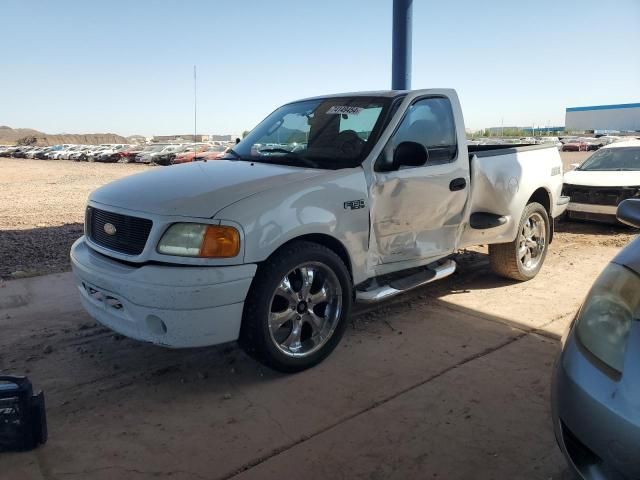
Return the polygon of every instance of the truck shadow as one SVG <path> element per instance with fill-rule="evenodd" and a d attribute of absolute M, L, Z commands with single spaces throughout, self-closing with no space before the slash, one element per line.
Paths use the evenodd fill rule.
<path fill-rule="evenodd" d="M 639 233 L 639 230 L 622 224 L 613 224 L 592 222 L 576 220 L 564 221 L 556 221 L 555 226 L 556 233 L 562 233 L 580 235 L 604 235 L 608 236 L 615 235 L 635 235 Z"/>
<path fill-rule="evenodd" d="M 69 253 L 73 242 L 83 234 L 83 223 L 71 223 L 63 225 L 25 229 L 0 230 L 0 279 L 9 279 L 40 275 L 70 270 Z"/>

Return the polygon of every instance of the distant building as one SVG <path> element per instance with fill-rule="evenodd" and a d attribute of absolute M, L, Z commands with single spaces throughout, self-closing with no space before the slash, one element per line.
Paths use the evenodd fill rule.
<path fill-rule="evenodd" d="M 202 135 L 184 134 L 182 135 L 162 135 L 154 136 L 151 141 L 154 143 L 178 142 L 182 141 L 187 142 L 194 142 L 223 141 L 232 141 L 232 135 Z"/>
<path fill-rule="evenodd" d="M 544 135 L 557 134 L 565 130 L 564 126 L 535 127 L 529 126 L 525 127 L 517 126 L 505 126 L 503 127 L 492 127 L 487 129 L 491 136 L 510 135 L 516 134 L 529 135 Z"/>
<path fill-rule="evenodd" d="M 628 104 L 606 105 L 578 107 L 566 108 L 566 126 L 568 130 L 577 131 L 640 131 L 640 103 L 632 103 Z"/>
<path fill-rule="evenodd" d="M 234 140 L 234 139 L 233 135 L 209 135 L 209 141 L 230 141 Z"/>
<path fill-rule="evenodd" d="M 157 143 L 161 143 L 178 141 L 193 142 L 200 142 L 207 141 L 210 137 L 207 135 L 201 135 L 186 134 L 182 135 L 165 135 L 155 136 L 152 138 L 152 142 Z"/>

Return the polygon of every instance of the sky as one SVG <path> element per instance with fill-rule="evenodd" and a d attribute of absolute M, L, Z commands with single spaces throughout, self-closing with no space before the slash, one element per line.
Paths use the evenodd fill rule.
<path fill-rule="evenodd" d="M 392 0 L 140 0 L 134 1 L 0 0 L 3 46 L 0 61 L 0 124 L 18 128 L 33 128 L 49 133 L 181 134 L 194 132 L 193 65 L 197 65 L 197 133 L 238 133 L 251 128 L 279 105 L 296 99 L 330 93 L 391 88 L 391 26 Z M 412 88 L 455 88 L 459 94 L 467 128 L 476 129 L 493 126 L 563 125 L 565 107 L 640 102 L 640 0 L 554 0 L 522 1 L 414 0 Z"/>

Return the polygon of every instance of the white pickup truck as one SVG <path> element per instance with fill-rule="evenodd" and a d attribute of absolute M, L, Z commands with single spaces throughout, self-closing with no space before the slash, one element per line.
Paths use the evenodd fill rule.
<path fill-rule="evenodd" d="M 488 243 L 491 266 L 497 274 L 517 280 L 534 278 L 542 265 L 553 235 L 553 218 L 564 212 L 569 199 L 561 196 L 562 166 L 556 146 L 467 146 L 462 111 L 455 91 L 446 89 L 427 90 L 350 93 L 301 100 L 279 107 L 220 160 L 179 165 L 127 177 L 102 187 L 91 194 L 86 211 L 85 235 L 75 242 L 71 251 L 72 265 L 84 307 L 97 321 L 126 336 L 170 347 L 197 347 L 238 340 L 246 351 L 273 368 L 287 372 L 303 370 L 321 361 L 335 348 L 345 329 L 353 302 L 376 302 L 454 273 L 454 254 L 459 248 Z"/>

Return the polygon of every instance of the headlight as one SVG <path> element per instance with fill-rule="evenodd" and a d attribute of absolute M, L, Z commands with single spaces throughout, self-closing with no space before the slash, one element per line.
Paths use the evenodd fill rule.
<path fill-rule="evenodd" d="M 610 263 L 597 279 L 579 313 L 576 326 L 576 335 L 583 346 L 604 363 L 617 371 L 622 373 L 628 336 L 632 321 L 640 304 L 640 277 L 624 267 Z"/>
<path fill-rule="evenodd" d="M 162 254 L 182 256 L 214 258 L 225 258 L 237 256 L 240 249 L 240 236 L 238 231 L 233 227 L 218 225 L 210 225 L 191 223 L 177 223 L 172 225 L 164 234 L 157 247 L 158 252 Z"/>

